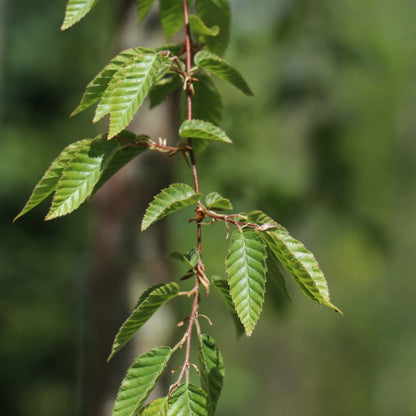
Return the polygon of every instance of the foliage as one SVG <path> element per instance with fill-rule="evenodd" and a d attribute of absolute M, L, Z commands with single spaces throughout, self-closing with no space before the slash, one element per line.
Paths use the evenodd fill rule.
<path fill-rule="evenodd" d="M 196 226 L 197 245 L 186 254 L 175 252 L 173 256 L 190 266 L 186 279 L 193 278 L 193 289 L 183 292 L 177 282 L 154 286 L 142 294 L 134 310 L 116 335 L 109 359 L 113 357 L 163 304 L 179 296 L 185 296 L 193 300 L 190 315 L 183 320 L 187 325 L 183 336 L 174 347 L 156 347 L 137 358 L 127 372 L 114 405 L 113 416 L 152 415 L 179 415 L 214 416 L 224 377 L 223 358 L 212 337 L 201 332 L 199 308 L 202 287 L 208 295 L 211 283 L 217 288 L 236 322 L 238 335 L 243 331 L 250 337 L 259 319 L 265 298 L 266 278 L 275 279 L 286 296 L 285 278 L 280 271 L 280 265 L 310 299 L 340 312 L 330 301 L 326 280 L 314 256 L 279 224 L 262 212 L 222 214 L 223 210 L 233 210 L 232 202 L 215 191 L 207 194 L 203 205 L 195 156 L 196 148 L 209 146 L 212 141 L 232 143 L 231 139 L 218 125 L 221 118 L 221 96 L 211 80 L 213 76 L 228 82 L 246 95 L 254 95 L 241 73 L 222 58 L 229 40 L 230 26 L 230 8 L 226 0 L 186 0 L 164 0 L 159 2 L 161 23 L 168 40 L 184 27 L 185 35 L 183 45 L 163 46 L 157 49 L 133 48 L 120 53 L 89 83 L 79 105 L 74 111 L 74 115 L 97 103 L 94 122 L 108 115 L 110 120 L 108 133 L 92 139 L 83 139 L 67 146 L 54 161 L 36 186 L 30 198 L 16 219 L 28 212 L 53 193 L 52 205 L 45 219 L 51 219 L 65 215 L 75 210 L 107 180 L 130 160 L 146 150 L 163 152 L 171 155 L 182 154 L 190 165 L 194 188 L 184 183 L 171 184 L 154 197 L 142 219 L 142 231 L 167 216 L 190 205 L 195 206 L 195 217 L 190 219 Z M 184 118 L 178 132 L 181 138 L 174 148 L 162 140 L 156 141 L 149 137 L 135 134 L 125 130 L 148 96 L 153 107 L 181 86 Z M 201 240 L 202 225 L 223 223 L 228 230 L 233 227 L 225 262 L 228 279 L 207 278 Z M 145 406 L 145 402 L 175 352 L 184 348 L 185 356 L 178 377 L 165 398 L 161 398 Z M 67 29 L 86 16 L 97 2 L 89 0 L 69 0 L 62 29 Z M 191 339 L 195 332 L 199 342 L 199 368 L 191 360 Z M 144 20 L 154 2 L 139 2 L 139 20 Z M 201 387 L 190 383 L 190 369 L 195 365 L 200 375 Z"/>

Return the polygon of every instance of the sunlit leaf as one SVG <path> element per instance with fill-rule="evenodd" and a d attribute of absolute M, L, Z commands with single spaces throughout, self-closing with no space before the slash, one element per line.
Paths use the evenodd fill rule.
<path fill-rule="evenodd" d="M 126 375 L 122 382 L 120 389 L 117 396 L 112 414 L 112 416 L 136 416 L 140 408 L 155 386 L 158 380 L 165 369 L 172 352 L 169 347 L 156 347 L 137 358 L 128 370 Z"/>
<path fill-rule="evenodd" d="M 258 232 L 250 229 L 242 231 L 237 230 L 232 234 L 231 241 L 226 259 L 226 267 L 229 277 L 230 293 L 238 315 L 244 327 L 247 336 L 251 335 L 260 315 L 264 299 L 265 289 L 266 259 L 266 251 L 264 243 Z"/>
<path fill-rule="evenodd" d="M 111 91 L 110 104 L 110 119 L 109 139 L 113 137 L 127 126 L 145 99 L 151 87 L 155 76 L 158 74 L 163 61 L 160 55 L 156 53 L 148 53 L 137 56 L 132 62 L 128 64 L 120 71 L 113 76 L 116 80 Z"/>
<path fill-rule="evenodd" d="M 91 106 L 102 98 L 110 82 L 116 73 L 118 72 L 134 58 L 143 53 L 143 48 L 132 48 L 123 51 L 111 60 L 97 75 L 87 86 L 80 103 L 70 116 L 73 116 Z"/>
<path fill-rule="evenodd" d="M 196 0 L 196 8 L 197 14 L 208 27 L 218 26 L 220 30 L 218 36 L 213 37 L 208 35 L 204 40 L 206 44 L 206 49 L 221 56 L 224 54 L 229 42 L 231 17 L 230 8 L 228 0 Z"/>
<path fill-rule="evenodd" d="M 210 52 L 204 51 L 199 51 L 195 56 L 194 61 L 197 66 L 204 68 L 208 70 L 217 76 L 227 81 L 233 85 L 247 95 L 253 95 L 252 91 L 245 80 L 240 73 L 235 69 L 226 61 L 220 57 Z"/>
<path fill-rule="evenodd" d="M 199 16 L 193 15 L 189 15 L 189 22 L 191 29 L 191 30 L 195 35 L 208 36 L 216 36 L 218 35 L 220 31 L 218 26 L 216 25 L 212 27 L 210 27 L 206 26 Z"/>
<path fill-rule="evenodd" d="M 41 179 L 35 187 L 29 199 L 19 214 L 15 217 L 14 221 L 28 212 L 39 204 L 55 191 L 62 174 L 68 163 L 74 156 L 78 149 L 91 141 L 91 139 L 86 139 L 84 140 L 78 141 L 67 146 L 61 153 L 52 163 Z"/>
<path fill-rule="evenodd" d="M 209 416 L 208 410 L 207 395 L 201 388 L 192 384 L 182 384 L 175 390 L 169 398 L 167 416 Z"/>
<path fill-rule="evenodd" d="M 155 0 L 138 0 L 138 10 L 139 22 L 143 21 L 150 11 L 152 6 L 153 5 Z"/>
<path fill-rule="evenodd" d="M 160 398 L 148 404 L 145 408 L 143 408 L 139 414 L 139 416 L 166 416 L 167 408 L 167 398 Z"/>
<path fill-rule="evenodd" d="M 182 138 L 186 138 L 190 137 L 195 139 L 208 140 L 221 141 L 227 143 L 233 143 L 223 130 L 209 122 L 201 120 L 191 119 L 193 120 L 185 120 L 180 127 L 179 134 Z"/>
<path fill-rule="evenodd" d="M 261 233 L 264 240 L 273 253 L 302 290 L 306 296 L 320 304 L 324 304 L 338 312 L 342 313 L 337 307 L 330 302 L 330 297 L 327 283 L 325 277 L 312 253 L 300 242 L 290 236 L 286 229 L 277 223 L 261 211 L 255 211 L 249 214 L 249 220 L 258 223 L 256 224 L 268 223 L 276 225 L 277 228 L 265 231 Z"/>
<path fill-rule="evenodd" d="M 69 0 L 67 4 L 64 20 L 60 30 L 65 30 L 67 29 L 82 19 L 93 7 L 98 0 Z"/>
<path fill-rule="evenodd" d="M 177 296 L 179 291 L 179 287 L 177 283 L 174 282 L 166 284 L 153 286 L 142 294 L 135 308 L 131 314 L 121 327 L 117 334 L 113 343 L 112 350 L 108 360 L 109 361 L 135 334 L 153 315 L 164 303 Z"/>
<path fill-rule="evenodd" d="M 203 333 L 200 338 L 200 359 L 201 385 L 202 389 L 207 393 L 209 409 L 209 415 L 214 415 L 219 396 L 220 396 L 223 385 L 224 376 L 225 372 L 223 364 L 223 359 L 222 355 L 218 349 L 213 338 Z"/>
<path fill-rule="evenodd" d="M 240 337 L 245 331 L 243 326 L 238 316 L 233 302 L 230 293 L 230 289 L 228 281 L 219 277 L 215 276 L 212 279 L 215 288 L 218 290 L 222 297 L 228 310 L 229 310 L 234 321 L 236 332 L 237 337 Z"/>
<path fill-rule="evenodd" d="M 233 207 L 229 199 L 223 197 L 223 196 L 216 192 L 213 192 L 208 194 L 205 198 L 206 206 L 208 209 L 221 210 L 231 210 L 234 208 Z"/>
<path fill-rule="evenodd" d="M 199 200 L 201 195 L 196 193 L 189 185 L 179 183 L 175 183 L 164 189 L 158 194 L 154 198 L 148 207 L 143 218 L 141 227 L 142 231 L 146 230 L 153 223 L 187 206 L 194 204 Z"/>

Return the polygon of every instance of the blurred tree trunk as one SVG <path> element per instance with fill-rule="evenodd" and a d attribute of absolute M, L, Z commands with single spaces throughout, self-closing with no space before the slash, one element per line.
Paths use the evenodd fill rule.
<path fill-rule="evenodd" d="M 85 413 L 89 416 L 110 416 L 113 403 L 121 380 L 134 357 L 131 345 L 110 363 L 106 364 L 114 336 L 144 288 L 156 283 L 169 280 L 169 267 L 167 263 L 165 246 L 168 231 L 165 223 L 158 224 L 143 234 L 140 233 L 140 221 L 147 205 L 154 195 L 170 182 L 172 163 L 165 155 L 153 151 L 142 155 L 117 174 L 97 193 L 94 203 L 91 249 L 91 268 L 87 310 L 88 329 L 87 338 L 87 353 L 84 383 L 84 402 Z M 124 1 L 120 4 L 119 17 L 118 49 L 141 45 L 151 46 L 155 34 L 160 36 L 160 28 L 148 24 L 137 28 L 137 18 L 136 1 Z M 143 109 L 139 118 L 134 120 L 130 126 L 131 130 L 137 133 L 146 133 L 155 138 L 159 137 L 170 138 L 174 137 L 174 113 L 172 105 L 168 103 L 160 106 L 149 115 L 147 110 Z M 135 348 L 142 352 L 147 346 L 141 335 L 140 345 Z M 157 21 L 150 16 L 148 21 L 152 22 Z"/>

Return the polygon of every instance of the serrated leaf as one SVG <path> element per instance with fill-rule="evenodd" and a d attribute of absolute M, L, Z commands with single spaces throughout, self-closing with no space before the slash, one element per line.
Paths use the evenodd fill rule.
<path fill-rule="evenodd" d="M 136 359 L 133 364 L 128 370 L 126 375 L 122 382 L 120 389 L 117 396 L 112 414 L 112 416 L 135 416 L 146 399 L 154 388 L 158 380 L 165 369 L 171 355 L 172 351 L 169 347 L 156 347 Z"/>
<path fill-rule="evenodd" d="M 128 64 L 120 71 L 114 75 L 115 83 L 112 87 L 110 101 L 110 126 L 108 138 L 112 138 L 127 126 L 145 99 L 152 85 L 154 79 L 156 75 L 160 76 L 162 62 L 164 62 L 159 54 L 155 53 L 147 53 L 134 58 L 132 62 Z M 162 70 L 167 71 L 168 67 L 166 65 Z"/>
<path fill-rule="evenodd" d="M 203 333 L 200 338 L 200 357 L 201 387 L 207 394 L 209 409 L 209 415 L 214 416 L 216 407 L 222 389 L 225 372 L 224 368 L 222 355 L 218 349 L 213 338 Z"/>
<path fill-rule="evenodd" d="M 151 225 L 155 222 L 185 207 L 196 203 L 200 199 L 201 195 L 196 193 L 189 185 L 179 183 L 175 183 L 164 189 L 160 193 L 155 196 L 153 201 L 149 205 L 143 218 L 141 227 L 142 231 L 146 230 Z"/>
<path fill-rule="evenodd" d="M 117 143 L 112 144 L 102 139 L 102 136 L 95 139 L 84 140 L 82 144 L 67 163 L 58 182 L 49 212 L 45 219 L 48 220 L 71 213 L 81 205 L 92 193 L 96 185 L 100 178 L 104 165 L 106 159 L 111 158 L 112 154 L 118 147 Z"/>
<path fill-rule="evenodd" d="M 181 125 L 179 130 L 179 134 L 182 138 L 186 138 L 190 137 L 195 139 L 208 140 L 221 141 L 227 143 L 232 143 L 232 142 L 223 130 L 211 123 L 206 121 L 193 119 L 191 120 L 185 120 Z"/>
<path fill-rule="evenodd" d="M 60 30 L 65 30 L 72 26 L 83 18 L 93 7 L 98 0 L 69 0 L 67 4 L 64 20 Z"/>
<path fill-rule="evenodd" d="M 196 248 L 192 248 L 188 253 L 183 253 L 176 251 L 172 252 L 170 255 L 171 258 L 181 261 L 185 263 L 192 268 L 196 267 L 199 261 L 199 256 L 198 251 Z"/>
<path fill-rule="evenodd" d="M 184 23 L 183 5 L 182 1 L 163 0 L 159 0 L 160 13 L 160 17 L 162 25 L 165 35 L 168 40 L 172 38 L 173 35 L 183 27 Z"/>
<path fill-rule="evenodd" d="M 247 95 L 252 96 L 253 94 L 250 88 L 245 80 L 241 74 L 226 61 L 219 56 L 213 53 L 205 51 L 200 51 L 195 55 L 194 62 L 198 67 L 207 69 L 215 75 L 224 80 L 230 83 Z"/>
<path fill-rule="evenodd" d="M 233 207 L 229 199 L 223 197 L 223 196 L 216 192 L 210 192 L 205 198 L 206 206 L 208 209 L 225 210 L 231 210 L 234 208 Z"/>
<path fill-rule="evenodd" d="M 205 24 L 199 16 L 193 15 L 189 15 L 189 23 L 192 33 L 196 35 L 205 36 L 216 36 L 220 33 L 219 26 L 215 25 L 211 27 L 206 26 Z"/>
<path fill-rule="evenodd" d="M 266 275 L 268 281 L 274 281 L 280 290 L 281 293 L 289 300 L 291 300 L 287 287 L 285 278 L 282 273 L 279 266 L 279 261 L 271 250 L 267 246 L 267 259 L 266 263 L 267 267 L 267 271 Z"/>
<path fill-rule="evenodd" d="M 192 384 L 182 384 L 173 392 L 168 401 L 168 409 L 167 416 L 209 416 L 208 410 L 207 395 L 201 388 Z"/>
<path fill-rule="evenodd" d="M 154 108 L 165 100 L 169 95 L 182 86 L 182 82 L 180 76 L 176 74 L 165 78 L 154 84 L 150 90 L 149 94 L 150 104 L 150 108 Z"/>
<path fill-rule="evenodd" d="M 145 408 L 143 408 L 139 414 L 139 416 L 166 416 L 167 408 L 167 398 L 160 398 L 148 404 Z"/>
<path fill-rule="evenodd" d="M 143 21 L 150 11 L 152 6 L 153 5 L 155 0 L 138 0 L 138 12 L 139 22 Z"/>
<path fill-rule="evenodd" d="M 208 75 L 205 71 L 201 71 L 196 75 L 197 81 L 193 85 L 195 93 L 192 99 L 193 111 L 193 118 L 207 121 L 217 126 L 221 124 L 223 109 L 223 104 L 221 96 L 210 75 Z M 182 120 L 187 119 L 187 115 L 186 94 L 181 94 L 181 112 Z"/>
<path fill-rule="evenodd" d="M 54 192 L 62 175 L 62 173 L 66 167 L 68 162 L 72 159 L 79 148 L 90 141 L 90 139 L 86 139 L 84 140 L 75 142 L 67 146 L 61 153 L 52 163 L 35 187 L 31 195 L 23 208 L 20 212 L 14 219 L 14 221 L 25 214 L 38 205 L 52 193 Z"/>
<path fill-rule="evenodd" d="M 222 297 L 228 310 L 230 312 L 235 324 L 237 338 L 239 338 L 245 331 L 243 326 L 238 316 L 233 302 L 230 293 L 230 289 L 228 281 L 224 279 L 214 276 L 212 279 L 215 288 L 218 290 Z"/>
<path fill-rule="evenodd" d="M 266 223 L 270 223 L 278 226 L 275 229 L 262 232 L 262 237 L 268 246 L 289 274 L 295 281 L 305 294 L 306 296 L 320 304 L 323 304 L 342 314 L 338 308 L 330 302 L 330 297 L 327 283 L 325 277 L 312 253 L 300 242 L 293 238 L 286 229 L 273 220 L 261 211 L 255 211 L 249 214 L 249 220 L 259 224 Z"/>
<path fill-rule="evenodd" d="M 73 116 L 86 109 L 101 99 L 115 74 L 118 72 L 134 58 L 143 53 L 143 48 L 132 48 L 123 51 L 113 58 L 97 75 L 87 86 L 80 103 L 70 116 Z"/>
<path fill-rule="evenodd" d="M 157 285 L 150 288 L 142 294 L 135 308 L 127 320 L 123 324 L 117 334 L 113 343 L 112 350 L 108 360 L 109 361 L 135 334 L 153 315 L 164 303 L 177 296 L 179 291 L 179 287 L 177 283 L 173 282 L 163 285 Z"/>
<path fill-rule="evenodd" d="M 222 56 L 224 53 L 228 45 L 230 36 L 230 31 L 231 15 L 228 0 L 197 0 L 196 7 L 197 14 L 208 27 L 211 27 L 215 25 L 219 26 L 220 31 L 218 35 L 214 37 L 210 36 L 206 37 L 204 40 L 206 44 L 205 48 L 210 51 Z"/>
<path fill-rule="evenodd" d="M 251 335 L 261 313 L 265 292 L 266 254 L 265 244 L 259 234 L 255 230 L 247 229 L 241 232 L 238 230 L 232 234 L 231 241 L 226 259 L 226 269 L 229 276 L 230 293 L 238 315 L 244 327 L 247 336 Z"/>

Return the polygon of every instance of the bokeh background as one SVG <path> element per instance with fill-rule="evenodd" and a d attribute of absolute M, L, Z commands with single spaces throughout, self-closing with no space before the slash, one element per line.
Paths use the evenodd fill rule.
<path fill-rule="evenodd" d="M 232 40 L 226 56 L 245 76 L 256 93 L 252 99 L 219 82 L 224 94 L 224 127 L 234 141 L 234 146 L 213 145 L 200 159 L 201 188 L 207 192 L 215 190 L 230 198 L 238 210 L 262 209 L 285 226 L 314 252 L 325 271 L 334 303 L 344 311 L 344 317 L 312 304 L 290 283 L 292 302 L 287 301 L 270 285 L 262 317 L 251 339 L 235 339 L 232 321 L 215 293 L 201 306 L 215 324 L 211 330 L 224 356 L 227 372 L 217 416 L 301 416 L 407 416 L 416 414 L 415 250 L 416 220 L 416 142 L 414 136 L 416 128 L 416 7 L 412 0 L 338 0 L 232 0 L 233 20 Z M 160 43 L 162 36 L 154 15 L 137 30 L 134 1 L 100 0 L 93 12 L 76 27 L 62 34 L 59 30 L 65 6 L 65 0 L 0 0 L 0 411 L 0 415 L 108 416 L 121 378 L 134 355 L 159 343 L 175 343 L 180 334 L 171 328 L 186 315 L 186 304 L 176 303 L 165 307 L 146 325 L 127 351 L 108 366 L 105 361 L 114 333 L 143 289 L 153 282 L 179 278 L 184 271 L 166 258 L 173 246 L 186 251 L 194 245 L 194 228 L 185 223 L 191 212 L 176 215 L 141 236 L 138 225 L 145 206 L 161 186 L 174 180 L 191 183 L 191 175 L 181 159 L 146 157 L 135 162 L 84 207 L 68 217 L 45 223 L 46 204 L 12 224 L 35 184 L 52 159 L 71 141 L 96 135 L 106 126 L 91 125 L 91 111 L 69 120 L 86 84 L 118 50 L 127 46 Z M 225 229 L 219 224 L 203 231 L 208 273 L 224 275 Z M 174 100 L 149 115 L 150 122 L 135 121 L 134 131 L 167 135 L 169 120 L 177 120 L 178 103 Z M 171 381 L 167 378 L 161 382 L 161 395 Z"/>

